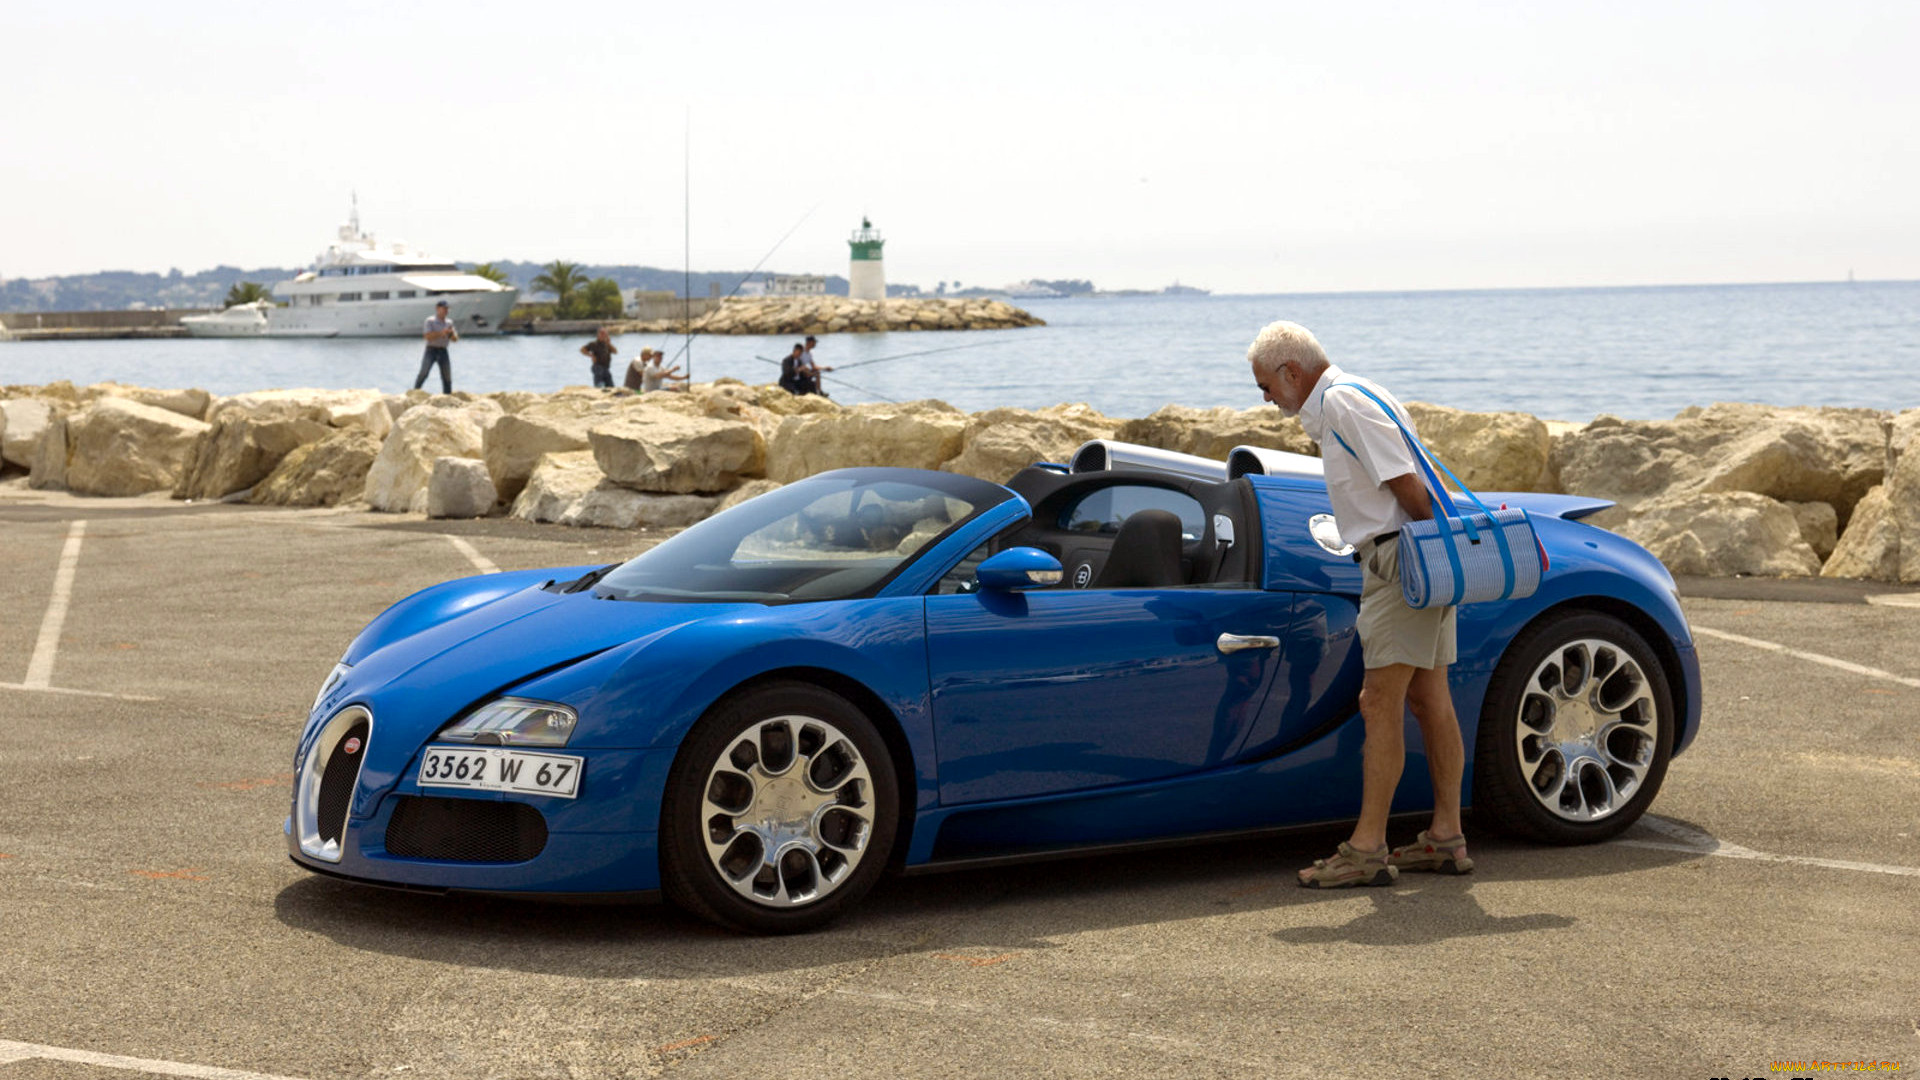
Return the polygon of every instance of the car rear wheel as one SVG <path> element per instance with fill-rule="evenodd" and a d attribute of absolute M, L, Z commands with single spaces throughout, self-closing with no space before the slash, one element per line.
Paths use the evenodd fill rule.
<path fill-rule="evenodd" d="M 1569 611 L 1552 615 L 1520 634 L 1505 652 L 1491 680 L 1476 739 L 1475 807 L 1498 827 L 1521 836 L 1558 844 L 1591 843 L 1614 836 L 1637 820 L 1656 795 L 1668 766 L 1675 720 L 1671 692 L 1659 662 L 1642 637 L 1622 620 L 1595 612 Z"/>
<path fill-rule="evenodd" d="M 809 683 L 785 682 L 763 686 L 721 703 L 696 725 L 681 749 L 669 777 L 662 821 L 663 885 L 667 898 L 690 912 L 731 927 L 757 933 L 792 933 L 820 927 L 859 901 L 884 870 L 898 826 L 898 782 L 884 740 L 868 716 L 839 696 Z"/>

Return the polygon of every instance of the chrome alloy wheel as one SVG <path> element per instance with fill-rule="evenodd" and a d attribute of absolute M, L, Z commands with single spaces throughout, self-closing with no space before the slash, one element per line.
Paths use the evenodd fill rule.
<path fill-rule="evenodd" d="M 1658 711 L 1646 674 L 1636 660 L 1618 644 L 1603 639 L 1583 638 L 1558 645 L 1541 661 L 1527 681 L 1519 704 L 1514 748 L 1521 775 L 1537 802 L 1556 816 L 1574 822 L 1598 821 L 1617 812 L 1638 792 L 1655 760 Z"/>
<path fill-rule="evenodd" d="M 708 774 L 700 809 L 707 855 L 723 880 L 738 894 L 760 906 L 784 908 L 812 903 L 833 892 L 860 864 L 874 830 L 873 779 L 855 743 L 832 724 L 812 717 L 788 714 L 755 723 L 735 737 Z"/>

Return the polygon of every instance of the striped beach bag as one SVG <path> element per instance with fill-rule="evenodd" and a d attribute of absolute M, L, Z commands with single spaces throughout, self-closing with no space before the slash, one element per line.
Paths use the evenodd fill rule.
<path fill-rule="evenodd" d="M 1404 599 L 1414 609 L 1524 598 L 1536 592 L 1548 559 L 1525 509 L 1490 509 L 1423 446 L 1385 401 L 1361 384 L 1335 383 L 1361 392 L 1378 404 L 1401 432 L 1425 476 L 1433 511 L 1433 519 L 1406 523 L 1399 532 L 1399 561 Z M 1461 511 L 1433 469 L 1436 464 L 1478 510 Z"/>

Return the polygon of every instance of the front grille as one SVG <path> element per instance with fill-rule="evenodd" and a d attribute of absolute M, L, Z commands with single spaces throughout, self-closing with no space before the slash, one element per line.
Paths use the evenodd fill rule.
<path fill-rule="evenodd" d="M 369 733 L 369 724 L 364 720 L 351 727 L 335 745 L 324 766 L 316 802 L 316 819 L 320 840 L 329 843 L 338 843 L 341 839 Z"/>
<path fill-rule="evenodd" d="M 549 833 L 542 814 L 532 806 L 523 803 L 420 796 L 400 796 L 386 833 L 385 846 L 389 854 L 401 857 L 463 862 L 511 863 L 528 861 L 543 851 Z"/>

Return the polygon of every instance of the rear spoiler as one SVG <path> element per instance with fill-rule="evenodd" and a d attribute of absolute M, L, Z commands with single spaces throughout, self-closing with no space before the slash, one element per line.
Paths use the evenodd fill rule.
<path fill-rule="evenodd" d="M 1497 509 L 1503 505 L 1510 508 L 1525 509 L 1530 513 L 1570 520 L 1578 520 L 1614 506 L 1614 501 L 1583 496 L 1551 494 L 1532 492 L 1477 492 L 1480 498 L 1487 506 Z"/>

